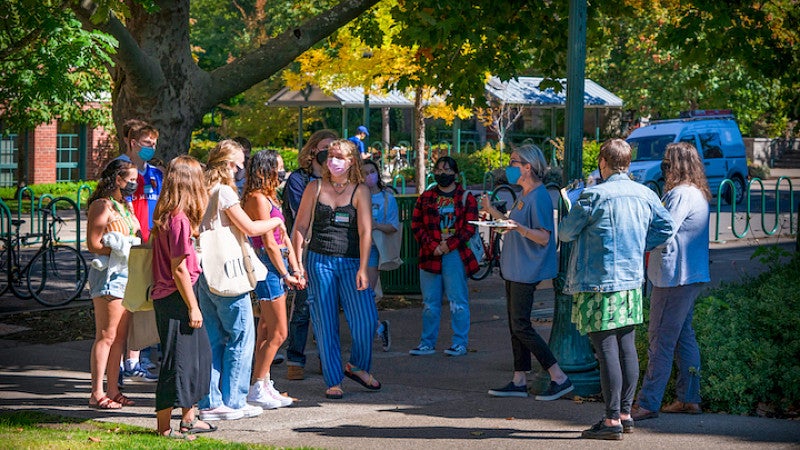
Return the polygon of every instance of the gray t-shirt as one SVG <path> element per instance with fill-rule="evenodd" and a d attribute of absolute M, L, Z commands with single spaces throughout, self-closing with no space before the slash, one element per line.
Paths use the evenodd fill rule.
<path fill-rule="evenodd" d="M 550 232 L 550 238 L 547 244 L 542 246 L 529 239 L 524 237 L 518 231 L 509 231 L 504 237 L 501 255 L 501 266 L 503 278 L 507 280 L 522 283 L 537 283 L 541 281 L 554 278 L 557 274 L 556 245 L 554 230 L 553 204 L 545 186 L 541 185 L 526 195 L 518 198 L 510 210 L 509 218 L 526 228 L 543 229 Z"/>

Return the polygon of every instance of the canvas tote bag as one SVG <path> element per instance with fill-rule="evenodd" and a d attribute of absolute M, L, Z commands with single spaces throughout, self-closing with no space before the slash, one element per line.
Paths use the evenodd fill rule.
<path fill-rule="evenodd" d="M 268 270 L 256 255 L 252 247 L 239 230 L 232 226 L 219 226 L 202 232 L 199 237 L 199 245 L 201 252 L 201 265 L 210 290 L 213 294 L 228 297 L 240 296 L 253 290 L 258 280 L 265 280 Z M 209 207 L 216 210 L 217 224 L 221 223 L 218 205 L 219 197 L 218 189 L 209 200 Z"/>
<path fill-rule="evenodd" d="M 132 312 L 153 310 L 153 305 L 150 296 L 150 290 L 153 284 L 152 265 L 152 248 L 150 244 L 142 244 L 131 247 L 128 259 L 128 281 L 126 287 L 122 304 L 125 308 Z"/>
<path fill-rule="evenodd" d="M 397 269 L 404 263 L 400 256 L 402 244 L 402 224 L 400 228 L 393 233 L 387 234 L 379 230 L 373 230 L 372 235 L 373 241 L 378 249 L 379 253 L 379 262 L 378 269 L 381 271 L 388 271 Z M 386 222 L 386 211 L 388 200 L 388 194 L 384 190 L 384 213 L 383 221 Z"/>

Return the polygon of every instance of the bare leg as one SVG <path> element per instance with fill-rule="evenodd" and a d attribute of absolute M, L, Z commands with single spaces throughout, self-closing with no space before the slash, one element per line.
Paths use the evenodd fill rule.
<path fill-rule="evenodd" d="M 288 329 L 286 305 L 286 294 L 271 302 L 265 301 L 260 301 L 260 313 L 257 334 L 255 362 L 253 373 L 254 379 L 264 379 L 269 375 L 272 362 L 280 347 L 286 339 L 288 335 Z"/>
<path fill-rule="evenodd" d="M 95 339 L 91 352 L 91 371 L 92 397 L 96 401 L 104 397 L 103 381 L 104 375 L 108 375 L 109 393 L 116 395 L 119 391 L 116 383 L 119 372 L 119 366 L 124 339 L 118 339 L 118 333 L 123 330 L 127 335 L 127 312 L 121 305 L 121 299 L 108 300 L 104 297 L 93 298 L 96 332 Z"/>

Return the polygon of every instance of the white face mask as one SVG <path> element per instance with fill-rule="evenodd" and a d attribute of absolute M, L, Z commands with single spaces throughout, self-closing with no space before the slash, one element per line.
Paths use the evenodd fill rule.
<path fill-rule="evenodd" d="M 351 162 L 349 160 L 333 157 L 328 157 L 327 164 L 328 168 L 333 176 L 341 176 L 345 174 L 351 166 Z"/>

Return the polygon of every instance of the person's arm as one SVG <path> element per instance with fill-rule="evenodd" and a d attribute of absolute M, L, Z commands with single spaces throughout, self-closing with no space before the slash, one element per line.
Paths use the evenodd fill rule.
<path fill-rule="evenodd" d="M 308 184 L 303 194 L 295 221 L 294 227 L 294 231 L 292 235 L 292 243 L 298 260 L 298 264 L 302 267 L 304 263 L 302 260 L 302 248 L 305 238 L 313 224 L 311 224 L 311 212 L 314 208 L 317 200 L 317 187 L 321 180 L 317 180 Z"/>
<path fill-rule="evenodd" d="M 384 199 L 381 210 L 379 212 L 379 217 L 372 217 L 372 225 L 373 229 L 378 230 L 386 234 L 390 234 L 399 230 L 399 214 L 396 201 L 392 195 L 384 191 L 381 195 Z"/>
<path fill-rule="evenodd" d="M 288 254 L 289 270 L 296 282 L 295 286 L 299 289 L 305 289 L 305 275 L 302 266 L 299 262 L 290 238 L 285 230 L 282 230 L 282 238 L 288 250 Z"/>
<path fill-rule="evenodd" d="M 353 204 L 357 211 L 357 220 L 359 239 L 359 247 L 360 261 L 359 268 L 356 279 L 356 285 L 358 290 L 363 290 L 369 288 L 369 280 L 367 272 L 368 261 L 372 243 L 372 213 L 371 196 L 366 185 L 360 184 L 356 188 L 355 196 Z"/>
<path fill-rule="evenodd" d="M 654 195 L 655 201 L 651 202 L 653 213 L 653 217 L 649 226 L 646 238 L 646 251 L 650 251 L 659 246 L 666 243 L 675 235 L 677 228 L 669 212 Z"/>
<path fill-rule="evenodd" d="M 553 212 L 550 200 L 548 196 L 546 204 L 539 201 L 528 210 L 529 212 L 526 225 L 522 225 L 517 222 L 512 220 L 512 224 L 517 225 L 513 229 L 525 238 L 541 246 L 545 246 L 549 243 L 551 236 L 551 230 L 542 227 L 543 223 L 551 223 L 542 216 L 546 215 L 552 216 Z"/>
<path fill-rule="evenodd" d="M 424 192 L 417 200 L 413 209 L 411 226 L 412 232 L 416 240 L 418 241 L 420 248 L 425 249 L 425 253 L 433 253 L 440 242 L 433 237 L 429 231 L 424 216 L 426 207 L 425 204 L 427 197 Z"/>
<path fill-rule="evenodd" d="M 177 289 L 188 309 L 189 317 L 189 326 L 192 328 L 199 328 L 202 326 L 203 318 L 192 286 L 190 273 L 186 263 L 186 255 L 174 258 L 171 258 L 171 270 Z"/>
<path fill-rule="evenodd" d="M 288 206 L 294 216 L 297 216 L 301 200 L 305 189 L 308 183 L 306 176 L 302 171 L 304 169 L 299 169 L 292 173 L 287 180 L 285 188 L 287 190 L 286 194 L 286 198 L 288 202 Z"/>
<path fill-rule="evenodd" d="M 87 247 L 90 252 L 99 255 L 110 255 L 111 249 L 103 245 L 102 241 L 102 237 L 111 215 L 107 199 L 96 199 L 90 206 L 87 215 L 87 224 L 86 237 Z"/>

